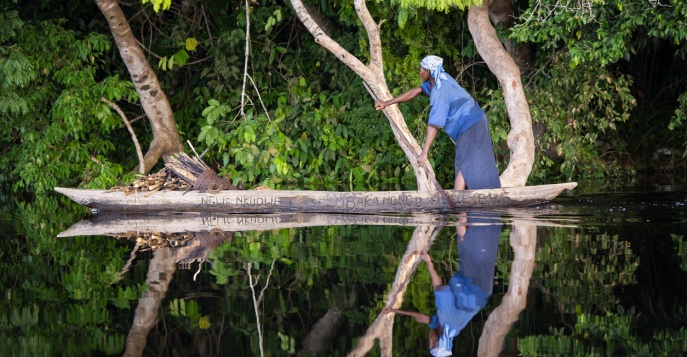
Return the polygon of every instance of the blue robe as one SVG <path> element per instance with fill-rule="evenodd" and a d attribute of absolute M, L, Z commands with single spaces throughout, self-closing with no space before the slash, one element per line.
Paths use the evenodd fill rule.
<path fill-rule="evenodd" d="M 486 115 L 476 101 L 451 77 L 447 76 L 442 82 L 441 88 L 430 88 L 430 82 L 423 82 L 421 88 L 430 98 L 431 109 L 429 114 L 428 125 L 443 129 L 455 143 L 455 176 L 461 171 L 468 189 L 501 188 Z"/>

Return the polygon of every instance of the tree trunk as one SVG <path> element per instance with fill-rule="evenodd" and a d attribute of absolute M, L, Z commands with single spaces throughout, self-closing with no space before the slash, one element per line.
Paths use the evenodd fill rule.
<path fill-rule="evenodd" d="M 518 320 L 520 313 L 526 307 L 529 284 L 533 270 L 536 251 L 536 225 L 529 222 L 514 220 L 513 229 L 510 235 L 510 243 L 514 253 L 507 293 L 503 297 L 501 304 L 489 315 L 478 344 L 478 356 L 499 356 L 503 348 L 505 338 L 514 322 Z"/>
<path fill-rule="evenodd" d="M 335 336 L 339 328 L 343 325 L 344 317 L 341 311 L 337 308 L 329 308 L 325 315 L 318 320 L 303 341 L 303 350 L 296 355 L 298 357 L 309 356 L 307 357 L 326 356 L 331 349 L 331 343 Z"/>
<path fill-rule="evenodd" d="M 511 128 L 508 137 L 507 142 L 511 152 L 511 157 L 508 166 L 500 176 L 502 187 L 524 186 L 532 169 L 534 158 L 534 142 L 530 112 L 524 92 L 519 69 L 499 40 L 489 18 L 489 1 L 485 0 L 481 6 L 472 6 L 468 13 L 468 26 L 478 51 L 487 64 L 490 70 L 495 74 L 504 90 L 504 97 L 510 120 Z"/>
<path fill-rule="evenodd" d="M 357 13 L 363 25 L 367 31 L 370 51 L 370 63 L 366 65 L 342 47 L 335 41 L 320 27 L 301 0 L 290 0 L 295 12 L 308 31 L 312 33 L 316 42 L 328 50 L 357 74 L 371 90 L 374 97 L 381 99 L 392 99 L 391 94 L 386 83 L 383 71 L 383 65 L 379 27 L 372 18 L 367 8 L 364 0 L 355 0 L 354 5 Z M 429 175 L 435 176 L 429 164 L 426 169 L 417 165 L 417 155 L 421 152 L 421 148 L 410 132 L 397 105 L 393 105 L 383 110 L 390 123 L 393 132 L 397 141 L 409 160 L 416 175 L 418 190 L 424 192 L 434 192 L 438 190 L 430 180 Z"/>
<path fill-rule="evenodd" d="M 147 338 L 150 331 L 155 325 L 158 319 L 158 314 L 162 301 L 165 296 L 174 273 L 176 270 L 175 255 L 170 248 L 159 248 L 154 251 L 153 257 L 150 262 L 146 282 L 149 288 L 142 296 L 136 309 L 132 325 L 126 340 L 126 347 L 123 356 L 142 356 L 147 342 Z"/>
<path fill-rule="evenodd" d="M 394 281 L 387 296 L 386 307 L 398 309 L 403 303 L 404 295 L 411 277 L 421 260 L 419 257 L 421 251 L 429 251 L 433 241 L 444 226 L 432 226 L 422 225 L 417 226 L 409 243 L 406 252 L 401 258 Z M 366 356 L 374 345 L 375 340 L 379 339 L 379 345 L 382 356 L 392 356 L 393 329 L 394 313 L 387 313 L 381 312 L 378 316 L 367 330 L 364 336 L 360 337 L 356 346 L 348 355 L 348 357 L 357 357 Z"/>
<path fill-rule="evenodd" d="M 152 167 L 156 164 L 160 157 L 164 159 L 175 152 L 181 152 L 182 148 L 172 109 L 166 96 L 160 86 L 155 73 L 149 64 L 135 38 L 127 20 L 116 0 L 96 0 L 97 5 L 107 20 L 120 54 L 126 66 L 141 100 L 141 104 L 151 124 L 153 135 L 153 139 L 144 158 L 145 172 L 149 172 Z"/>
<path fill-rule="evenodd" d="M 495 26 L 501 24 L 504 28 L 509 28 L 513 26 L 515 22 L 514 8 L 511 0 L 492 0 L 489 6 L 489 15 L 492 22 Z M 503 44 L 506 50 L 511 56 L 521 72 L 522 73 L 529 69 L 533 60 L 533 52 L 531 47 L 524 43 L 517 43 L 509 38 L 507 37 L 503 40 Z"/>

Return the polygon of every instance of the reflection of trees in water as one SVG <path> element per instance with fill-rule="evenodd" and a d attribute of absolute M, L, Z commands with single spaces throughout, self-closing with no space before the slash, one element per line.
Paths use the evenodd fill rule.
<path fill-rule="evenodd" d="M 170 234 L 151 232 L 140 234 L 126 234 L 125 237 L 136 242 L 135 250 L 140 246 L 154 250 L 152 259 L 148 262 L 148 271 L 145 282 L 148 288 L 139 300 L 127 338 L 124 356 L 142 356 L 145 349 L 150 331 L 158 322 L 158 314 L 163 300 L 167 294 L 168 289 L 177 268 L 187 269 L 195 262 L 199 264 L 198 272 L 209 253 L 223 242 L 231 240 L 231 232 L 213 230 L 208 232 L 190 232 L 178 234 Z M 200 328 L 201 322 L 197 321 Z M 198 273 L 192 277 L 195 279 Z"/>
<path fill-rule="evenodd" d="M 668 235 L 661 235 L 654 226 L 651 230 L 638 225 L 624 226 L 601 232 L 572 231 L 564 229 L 549 230 L 553 233 L 540 241 L 537 266 L 527 311 L 520 323 L 523 335 L 541 334 L 522 338 L 518 344 L 523 353 L 568 353 L 572 352 L 633 355 L 657 351 L 668 353 L 687 352 L 680 341 L 686 341 L 685 318 L 686 295 L 685 284 L 685 272 L 679 268 L 680 261 L 675 255 L 675 246 Z"/>
<path fill-rule="evenodd" d="M 547 235 L 541 238 L 539 242 L 540 246 L 537 252 L 538 262 L 534 275 L 533 286 L 537 289 L 531 298 L 531 304 L 544 304 L 554 308 L 559 317 L 558 322 L 569 327 L 571 322 L 563 318 L 568 314 L 605 312 L 597 310 L 601 307 L 613 306 L 617 299 L 613 291 L 615 286 L 629 284 L 634 281 L 634 271 L 638 262 L 627 243 L 619 240 L 619 237 L 602 234 L 588 234 L 573 232 L 569 229 L 550 229 Z M 584 308 L 581 312 L 580 307 L 590 307 Z"/>
<path fill-rule="evenodd" d="M 0 222 L 1 230 L 4 234 L 0 242 L 0 271 L 0 284 L 3 294 L 0 304 L 0 356 L 23 356 L 92 355 L 94 350 L 101 354 L 119 354 L 123 350 L 125 335 L 117 326 L 129 325 L 131 319 L 130 312 L 120 309 L 140 296 L 142 288 L 134 284 L 118 289 L 112 287 L 117 281 L 117 273 L 121 267 L 121 258 L 127 254 L 127 248 L 119 245 L 113 240 L 103 241 L 101 237 L 84 237 L 74 240 L 59 240 L 55 237 L 64 227 L 65 222 L 75 222 L 82 214 L 59 209 L 57 200 L 51 198 L 13 207 L 13 215 L 10 220 Z"/>
<path fill-rule="evenodd" d="M 277 260 L 260 312 L 263 319 L 265 350 L 279 356 L 304 350 L 307 337 L 330 315 L 338 315 L 331 343 L 320 346 L 332 354 L 344 355 L 354 349 L 353 339 L 362 335 L 377 316 L 414 232 L 413 228 L 357 226 L 296 228 L 235 234 L 231 244 L 222 244 L 208 254 L 201 274 L 193 281 L 198 265 L 192 263 L 189 270 L 176 270 L 158 310 L 158 317 L 148 336 L 145 354 L 217 355 L 229 351 L 238 355 L 259 355 L 254 311 L 245 263 L 253 262 L 253 275 L 261 275 L 256 291 L 264 287 L 271 262 Z M 620 232 L 558 228 L 539 228 L 536 265 L 529 291 L 527 309 L 514 324 L 506 341 L 506 350 L 514 351 L 516 339 L 522 353 L 552 354 L 574 344 L 584 353 L 623 347 L 628 355 L 643 348 L 667 353 L 683 350 L 669 344 L 687 340 L 680 327 L 684 325 L 684 278 L 671 236 L 633 225 Z M 97 352 L 121 354 L 132 319 L 131 302 L 141 299 L 143 283 L 155 254 L 140 254 L 122 280 L 117 279 L 134 243 L 127 245 L 100 236 L 54 239 L 65 223 L 79 218 L 57 216 L 50 221 L 41 218 L 59 211 L 54 205 L 46 204 L 17 224 L 15 239 L 4 241 L 2 268 L 9 273 L 1 276 L 5 293 L 0 328 L 2 348 L 9 355 L 44 351 L 48 354 L 81 355 Z M 509 287 L 515 251 L 502 239 L 497 266 L 497 286 L 489 304 L 461 334 L 456 344 L 475 353 L 486 326 Z M 426 346 L 426 330 L 397 319 L 393 329 L 393 353 L 417 355 L 417 346 Z M 425 270 L 420 266 L 411 279 L 404 299 L 419 310 L 431 307 L 432 299 Z M 448 273 L 456 266 L 454 238 L 450 229 L 444 229 L 431 248 L 438 266 Z M 173 302 L 186 303 L 187 312 L 174 314 Z M 650 323 L 662 323 L 666 328 L 654 328 Z M 370 354 L 379 353 L 379 347 L 373 347 Z M 632 314 L 627 307 L 637 304 Z"/>
<path fill-rule="evenodd" d="M 182 325 L 187 327 L 171 329 L 162 334 L 158 327 L 151 331 L 147 352 L 158 353 L 172 347 L 168 342 L 184 341 L 184 345 L 201 346 L 210 335 L 221 339 L 221 346 L 216 345 L 218 339 L 211 343 L 221 351 L 230 351 L 239 355 L 260 355 L 249 278 L 244 268 L 247 261 L 252 262 L 254 278 L 259 274 L 260 279 L 255 291 L 261 291 L 272 260 L 277 260 L 268 288 L 264 292 L 261 316 L 264 327 L 264 347 L 266 351 L 286 353 L 302 351 L 330 351 L 333 343 L 341 344 L 338 335 L 350 336 L 369 325 L 365 312 L 352 308 L 357 305 L 371 306 L 392 278 L 396 262 L 395 253 L 408 244 L 402 237 L 411 235 L 407 228 L 343 227 L 314 227 L 301 230 L 287 229 L 270 232 L 246 232 L 235 236 L 232 244 L 223 244 L 213 251 L 207 259 L 214 264 L 209 274 L 199 274 L 199 286 L 206 287 L 190 299 L 197 301 L 203 313 L 209 311 L 210 327 L 202 332 L 189 321 L 173 317 L 166 325 Z M 175 289 L 170 289 L 171 298 L 176 298 Z"/>
<path fill-rule="evenodd" d="M 400 305 L 404 292 L 409 288 L 414 300 L 431 301 L 430 290 L 418 288 L 421 284 L 407 285 L 415 269 L 413 258 L 420 240 L 427 246 L 432 230 L 416 228 L 409 243 L 397 244 L 395 253 L 390 255 L 384 245 L 397 240 L 391 230 L 374 243 L 350 227 L 312 228 L 304 230 L 284 230 L 280 233 L 245 233 L 232 244 L 220 246 L 211 256 L 215 266 L 212 272 L 225 289 L 223 305 L 231 307 L 209 317 L 211 324 L 204 334 L 189 321 L 186 329 L 177 329 L 163 341 L 184 340 L 188 347 L 223 350 L 229 345 L 245 354 L 258 355 L 258 342 L 250 290 L 250 278 L 245 271 L 245 261 L 255 262 L 258 275 L 266 277 L 271 261 L 278 261 L 271 284 L 275 289 L 265 290 L 263 310 L 259 311 L 265 325 L 265 351 L 324 356 L 333 349 L 341 351 L 351 349 L 350 356 L 365 355 L 371 350 L 384 355 L 416 351 L 418 346 L 426 346 L 426 330 L 414 332 L 399 322 L 394 330 L 388 320 L 376 313 L 381 309 L 379 293 L 387 281 L 396 281 L 386 297 L 390 306 Z M 579 234 L 571 241 L 567 229 L 553 229 L 554 235 L 539 241 L 533 289 L 527 289 L 534 259 L 536 236 L 534 226 L 526 224 L 519 228 L 515 225 L 510 234 L 510 247 L 502 246 L 498 265 L 507 291 L 484 310 L 481 321 L 474 322 L 456 348 L 473 354 L 492 355 L 504 349 L 514 351 L 515 345 L 507 342 L 506 337 L 512 324 L 526 336 L 533 332 L 527 324 L 545 321 L 543 325 L 569 327 L 554 334 L 541 327 L 542 336 L 524 338 L 518 346 L 525 351 L 563 351 L 555 343 L 566 346 L 576 340 L 580 330 L 593 336 L 580 346 L 592 352 L 609 343 L 608 339 L 593 339 L 597 334 L 613 327 L 629 326 L 632 316 L 603 316 L 618 303 L 613 291 L 615 284 L 631 282 L 635 265 L 630 247 L 616 236 Z M 452 271 L 451 246 L 438 244 L 438 255 L 444 249 L 443 259 L 439 264 Z M 351 308 L 355 304 L 370 306 L 371 325 Z M 203 310 L 215 311 L 217 302 L 203 297 L 195 298 Z M 368 331 L 355 346 L 349 345 L 352 337 L 365 327 Z M 632 339 L 632 331 L 620 328 L 624 342 Z M 361 231 L 379 236 L 379 227 L 370 227 Z M 575 311 L 588 321 L 584 323 L 574 321 Z M 518 320 L 527 303 L 529 311 L 524 319 Z M 406 253 L 399 259 L 393 258 L 404 248 Z M 414 280 L 425 278 L 421 269 Z M 326 237 L 321 240 L 311 240 L 312 236 Z M 170 347 L 156 344 L 151 349 Z M 264 277 L 257 287 L 266 284 Z M 374 280 L 381 284 L 374 288 Z M 217 325 L 220 320 L 227 325 Z"/>
<path fill-rule="evenodd" d="M 640 261 L 635 272 L 637 283 L 624 287 L 619 287 L 618 292 L 622 304 L 626 306 L 637 306 L 637 312 L 643 315 L 639 327 L 646 333 L 650 333 L 657 329 L 677 329 L 687 325 L 687 316 L 685 315 L 687 303 L 687 273 L 682 266 L 685 255 L 681 258 L 675 254 L 685 242 L 683 236 L 672 235 L 643 228 L 629 232 L 623 237 L 634 247 L 633 251 Z"/>

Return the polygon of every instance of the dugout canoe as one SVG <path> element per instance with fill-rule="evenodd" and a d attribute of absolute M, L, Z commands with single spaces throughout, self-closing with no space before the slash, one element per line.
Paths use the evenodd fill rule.
<path fill-rule="evenodd" d="M 170 191 L 138 192 L 127 195 L 116 191 L 64 188 L 58 187 L 55 190 L 80 204 L 97 210 L 117 212 L 198 212 L 255 213 L 309 212 L 369 214 L 384 213 L 402 213 L 446 211 L 448 206 L 445 200 L 438 192 L 430 193 L 415 191 L 366 191 L 344 192 L 295 190 L 228 190 L 216 192 L 182 191 Z M 485 209 L 527 206 L 547 202 L 559 195 L 562 191 L 572 189 L 577 186 L 576 182 L 555 184 L 480 190 L 446 191 L 456 206 L 456 210 L 471 208 Z"/>

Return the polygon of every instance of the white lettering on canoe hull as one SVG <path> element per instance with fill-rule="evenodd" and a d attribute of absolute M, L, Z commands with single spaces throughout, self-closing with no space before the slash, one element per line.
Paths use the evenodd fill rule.
<path fill-rule="evenodd" d="M 278 206 L 280 203 L 280 199 L 277 197 L 268 198 L 258 197 L 231 197 L 225 198 L 209 196 L 201 197 L 201 204 L 204 205 L 218 206 L 227 205 L 233 205 L 247 207 L 263 207 Z"/>
<path fill-rule="evenodd" d="M 447 205 L 445 199 L 440 195 L 425 197 L 402 194 L 397 196 L 371 197 L 353 193 L 349 195 L 333 195 L 327 199 L 313 199 L 294 205 L 295 199 L 287 197 L 221 197 L 208 195 L 201 197 L 201 205 L 217 207 L 222 206 L 231 206 L 237 208 L 280 208 L 286 208 L 300 206 L 311 208 L 332 208 L 348 210 L 373 210 L 379 208 L 386 208 L 395 206 L 401 208 L 420 208 L 443 207 Z M 506 206 L 512 201 L 505 193 L 498 194 L 494 193 L 486 194 L 452 193 L 453 202 L 458 206 L 471 207 L 483 207 Z"/>

